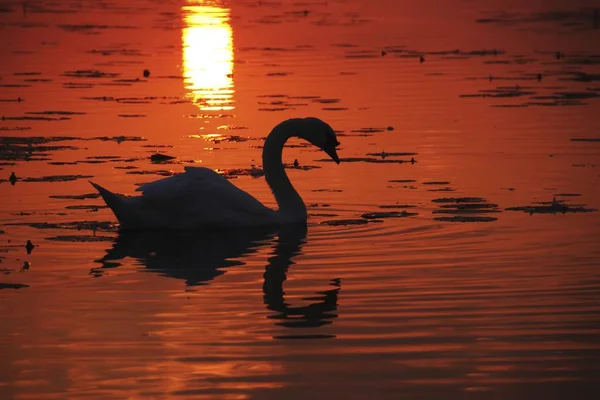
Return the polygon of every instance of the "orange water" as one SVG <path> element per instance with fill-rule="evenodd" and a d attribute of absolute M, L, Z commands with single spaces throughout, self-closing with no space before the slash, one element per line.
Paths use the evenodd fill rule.
<path fill-rule="evenodd" d="M 600 212 L 600 32 L 593 1 L 547 2 L 535 7 L 517 2 L 350 1 L 306 2 L 268 1 L 117 1 L 107 2 L 5 2 L 0 5 L 1 208 L 0 213 L 0 393 L 2 398 L 167 398 L 182 395 L 194 398 L 595 398 L 600 392 Z M 309 207 L 308 228 L 263 232 L 118 234 L 116 220 L 100 199 L 55 198 L 93 193 L 89 178 L 119 193 L 133 194 L 137 184 L 155 180 L 193 165 L 226 170 L 260 164 L 262 140 L 277 122 L 297 116 L 319 116 L 340 132 L 340 157 L 414 162 L 325 162 L 327 155 L 294 140 L 284 153 L 285 163 L 300 162 L 287 173 Z M 270 206 L 276 206 L 264 179 L 241 175 L 232 181 Z M 478 197 L 475 213 L 454 213 L 441 198 Z M 148 157 L 157 152 L 177 157 L 173 163 L 153 164 Z M 397 211 L 396 218 L 364 219 L 364 213 Z M 37 246 L 28 255 L 24 246 L 28 239 Z M 19 179 L 14 186 L 7 180 L 13 171 Z M 385 153 L 417 153 L 406 157 Z M 63 176 L 49 183 L 47 176 Z"/>

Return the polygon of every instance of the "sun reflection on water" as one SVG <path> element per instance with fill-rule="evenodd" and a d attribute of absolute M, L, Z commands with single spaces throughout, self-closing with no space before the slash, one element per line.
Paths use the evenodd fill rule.
<path fill-rule="evenodd" d="M 212 5 L 202 5 L 192 1 L 181 9 L 184 25 L 182 32 L 183 52 L 183 73 L 186 78 L 185 85 L 189 96 L 202 111 L 219 110 L 232 110 L 234 89 L 233 78 L 233 36 L 230 24 L 230 10 Z"/>

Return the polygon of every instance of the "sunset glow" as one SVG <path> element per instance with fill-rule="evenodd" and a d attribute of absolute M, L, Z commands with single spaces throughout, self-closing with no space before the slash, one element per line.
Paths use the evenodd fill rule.
<path fill-rule="evenodd" d="M 232 110 L 234 89 L 233 78 L 233 44 L 232 29 L 229 24 L 230 16 L 228 9 L 213 6 L 189 5 L 182 8 L 182 15 L 185 26 L 182 30 L 182 37 L 183 49 L 182 53 L 183 63 L 183 74 L 186 79 L 184 84 L 189 96 L 201 110 Z"/>

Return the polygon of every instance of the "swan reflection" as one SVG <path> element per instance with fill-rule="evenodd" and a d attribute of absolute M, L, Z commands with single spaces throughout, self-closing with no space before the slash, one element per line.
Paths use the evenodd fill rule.
<path fill-rule="evenodd" d="M 284 226 L 277 230 L 270 228 L 259 228 L 228 230 L 216 230 L 207 232 L 187 231 L 122 231 L 111 248 L 106 250 L 105 256 L 98 261 L 103 266 L 92 269 L 92 273 L 100 275 L 104 269 L 120 267 L 119 261 L 129 257 L 138 261 L 149 271 L 162 276 L 185 280 L 186 286 L 206 285 L 212 280 L 226 272 L 226 268 L 246 264 L 240 259 L 270 245 L 274 248 L 264 271 L 263 295 L 264 303 L 268 309 L 276 313 L 267 318 L 277 320 L 276 325 L 291 328 L 312 328 L 330 324 L 337 315 L 337 303 L 340 286 L 339 278 L 331 281 L 332 289 L 325 290 L 303 300 L 313 301 L 310 305 L 294 307 L 286 302 L 283 287 L 290 266 L 294 264 L 293 258 L 302 253 L 302 248 L 306 242 L 306 224 Z M 324 338 L 332 335 L 303 335 L 276 336 L 279 338 Z"/>

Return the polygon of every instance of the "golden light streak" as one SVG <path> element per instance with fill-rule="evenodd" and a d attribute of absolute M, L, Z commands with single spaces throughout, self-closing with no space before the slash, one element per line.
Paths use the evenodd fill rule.
<path fill-rule="evenodd" d="M 232 29 L 230 25 L 230 13 L 229 9 L 213 6 L 190 4 L 182 8 L 184 27 L 182 31 L 183 56 L 183 73 L 186 79 L 184 85 L 188 91 L 188 95 L 201 110 L 206 111 L 233 110 L 233 100 L 234 89 L 233 76 L 233 40 Z"/>

